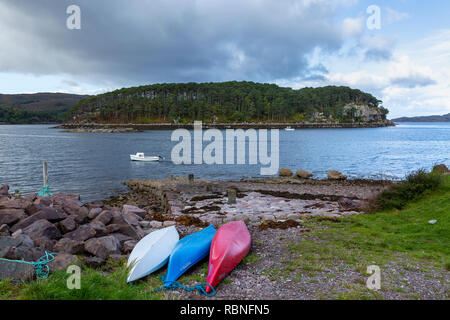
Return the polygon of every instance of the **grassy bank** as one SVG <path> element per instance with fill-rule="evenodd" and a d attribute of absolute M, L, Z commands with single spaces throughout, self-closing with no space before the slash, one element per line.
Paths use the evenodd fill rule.
<path fill-rule="evenodd" d="M 308 281 L 318 281 L 329 278 L 339 279 L 342 273 L 360 273 L 360 280 L 353 282 L 342 281 L 338 285 L 338 290 L 324 287 L 322 292 L 317 293 L 317 298 L 330 299 L 346 299 L 383 298 L 382 292 L 401 293 L 403 298 L 421 298 L 414 286 L 408 283 L 403 286 L 401 277 L 412 272 L 414 276 L 433 277 L 445 287 L 450 269 L 450 176 L 443 176 L 440 184 L 433 192 L 425 192 L 399 209 L 386 209 L 376 213 L 339 218 L 310 217 L 304 219 L 304 224 L 312 231 L 304 233 L 300 241 L 287 243 L 290 254 L 283 262 L 283 269 L 271 270 L 268 274 L 297 279 L 301 291 L 301 280 L 310 277 Z M 83 267 L 80 290 L 68 290 L 66 286 L 67 275 L 64 271 L 51 274 L 49 279 L 27 284 L 16 283 L 9 281 L 0 281 L 0 299 L 162 299 L 167 297 L 164 293 L 151 292 L 161 284 L 159 276 L 165 274 L 165 269 L 131 285 L 126 284 L 125 260 L 109 264 L 99 271 Z M 367 278 L 366 267 L 374 264 L 380 266 L 382 273 L 382 287 L 381 292 L 369 291 L 361 279 Z M 179 279 L 183 284 L 189 285 L 205 281 L 208 263 L 204 262 Z M 256 264 L 258 258 L 252 253 L 244 261 L 244 265 Z M 430 224 L 429 220 L 437 220 L 436 224 Z"/>

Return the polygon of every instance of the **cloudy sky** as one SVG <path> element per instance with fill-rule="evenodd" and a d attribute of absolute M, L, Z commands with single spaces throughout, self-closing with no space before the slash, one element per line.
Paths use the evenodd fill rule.
<path fill-rule="evenodd" d="M 0 0 L 0 93 L 64 92 L 94 94 L 128 86 L 164 82 L 199 82 L 241 80 L 276 83 L 283 86 L 298 88 L 306 86 L 345 85 L 372 93 L 390 110 L 390 117 L 438 114 L 450 113 L 450 1 L 396 0 L 182 0 L 25 0 Z M 78 5 L 81 10 L 81 30 L 69 30 L 66 25 L 67 15 L 66 10 L 69 5 Z M 373 29 L 373 12 L 367 9 L 374 5 L 380 9 L 380 29 Z"/>

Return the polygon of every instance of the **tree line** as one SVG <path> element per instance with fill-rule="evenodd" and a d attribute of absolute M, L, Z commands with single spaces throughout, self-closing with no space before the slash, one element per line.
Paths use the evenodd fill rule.
<path fill-rule="evenodd" d="M 278 86 L 274 84 L 267 84 L 231 81 L 218 83 L 175 83 L 157 84 L 121 89 L 80 100 L 68 114 L 68 119 L 86 119 L 99 122 L 122 123 L 133 122 L 137 123 L 170 122 L 188 123 L 194 120 L 201 120 L 205 122 L 300 122 L 313 118 L 319 114 L 325 118 L 337 121 L 348 121 L 350 116 L 342 108 L 348 103 L 365 104 L 374 108 L 379 108 L 385 117 L 388 111 L 381 106 L 382 102 L 370 94 L 344 86 L 330 86 L 315 88 L 305 88 L 297 90 Z"/>
<path fill-rule="evenodd" d="M 63 122 L 69 109 L 63 110 L 41 111 L 33 111 L 25 110 L 17 108 L 4 106 L 0 106 L 0 123 L 15 124 L 24 124 L 47 123 L 58 123 Z"/>

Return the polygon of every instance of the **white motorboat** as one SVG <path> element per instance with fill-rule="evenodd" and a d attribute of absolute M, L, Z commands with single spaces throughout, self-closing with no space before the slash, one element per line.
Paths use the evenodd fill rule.
<path fill-rule="evenodd" d="M 288 131 L 295 131 L 295 129 L 290 127 L 290 126 L 287 127 L 283 130 Z"/>
<path fill-rule="evenodd" d="M 130 155 L 130 159 L 133 161 L 148 161 L 146 162 L 158 161 L 162 160 L 162 157 L 160 156 L 145 156 L 145 154 L 143 153 L 137 153 L 134 155 Z"/>

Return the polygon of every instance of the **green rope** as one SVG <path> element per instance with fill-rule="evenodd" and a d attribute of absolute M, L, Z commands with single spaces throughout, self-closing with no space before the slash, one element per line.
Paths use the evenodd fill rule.
<path fill-rule="evenodd" d="M 206 283 L 204 283 L 198 284 L 192 287 L 188 287 L 176 281 L 169 281 L 165 282 L 163 276 L 160 276 L 163 286 L 152 291 L 152 293 L 162 291 L 170 291 L 175 290 L 179 288 L 183 289 L 189 292 L 197 290 L 198 294 L 203 295 L 207 295 L 205 296 L 211 297 L 215 295 L 215 290 L 210 284 Z M 212 293 L 207 293 L 205 288 L 208 286 L 212 291 Z"/>
<path fill-rule="evenodd" d="M 55 258 L 56 253 L 50 253 L 46 251 L 45 250 L 45 255 L 41 257 L 36 261 L 34 262 L 19 260 L 13 260 L 2 258 L 0 258 L 0 261 L 23 263 L 32 265 L 35 269 L 37 279 L 47 279 L 49 275 L 50 269 L 48 265 L 48 263 L 52 262 Z"/>
<path fill-rule="evenodd" d="M 49 189 L 49 187 L 47 184 L 46 186 L 42 186 L 44 187 L 39 191 L 38 195 L 43 197 L 52 196 L 52 194 Z"/>

